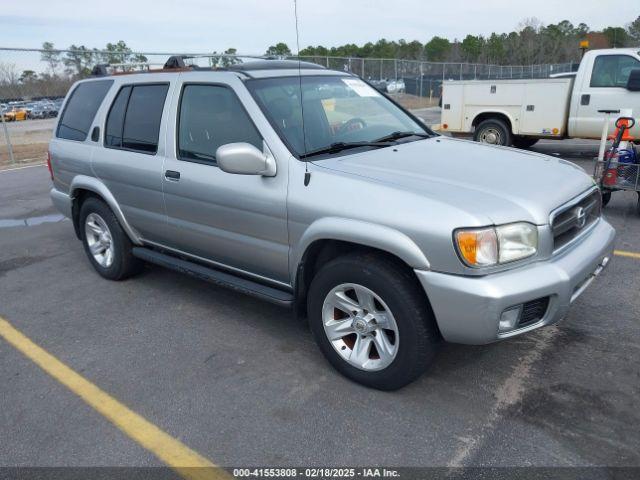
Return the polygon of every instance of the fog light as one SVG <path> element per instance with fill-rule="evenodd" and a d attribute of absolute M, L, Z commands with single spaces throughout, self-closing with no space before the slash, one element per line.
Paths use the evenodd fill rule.
<path fill-rule="evenodd" d="M 517 305 L 519 306 L 512 307 L 504 311 L 501 315 L 499 323 L 499 331 L 503 332 L 508 331 L 514 329 L 517 324 L 521 314 L 522 310 L 522 305 Z"/>

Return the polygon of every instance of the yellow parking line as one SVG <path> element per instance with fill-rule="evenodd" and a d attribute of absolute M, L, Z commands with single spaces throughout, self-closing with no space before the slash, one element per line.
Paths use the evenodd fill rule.
<path fill-rule="evenodd" d="M 184 478 L 190 480 L 229 479 L 231 476 L 208 460 L 127 407 L 70 368 L 55 357 L 33 342 L 0 316 L 0 336 L 55 379 L 65 386 L 111 422 L 125 434 L 157 457 Z"/>
<path fill-rule="evenodd" d="M 631 252 L 619 250 L 614 250 L 614 255 L 619 256 L 627 257 L 636 259 L 640 259 L 640 253 Z"/>

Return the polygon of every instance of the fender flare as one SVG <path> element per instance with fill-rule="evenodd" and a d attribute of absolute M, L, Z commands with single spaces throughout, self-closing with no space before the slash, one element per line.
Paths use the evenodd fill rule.
<path fill-rule="evenodd" d="M 126 219 L 114 196 L 106 186 L 97 178 L 84 175 L 78 175 L 72 179 L 70 186 L 70 196 L 73 202 L 76 196 L 78 190 L 88 190 L 98 195 L 105 201 L 116 217 L 118 221 L 129 238 L 135 245 L 143 245 L 140 235 L 133 229 Z"/>
<path fill-rule="evenodd" d="M 335 240 L 348 242 L 370 247 L 385 251 L 398 257 L 413 269 L 430 270 L 430 264 L 426 256 L 413 240 L 403 233 L 390 227 L 364 221 L 335 217 L 326 217 L 315 221 L 305 230 L 292 253 L 292 261 L 290 266 L 292 278 L 295 278 L 298 267 L 310 245 L 319 240 Z"/>

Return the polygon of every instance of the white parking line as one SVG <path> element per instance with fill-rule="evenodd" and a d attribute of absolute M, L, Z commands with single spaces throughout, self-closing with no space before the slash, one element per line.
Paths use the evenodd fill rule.
<path fill-rule="evenodd" d="M 44 166 L 47 164 L 43 163 L 39 163 L 41 164 L 29 165 L 25 166 L 17 167 L 1 170 L 0 169 L 0 173 L 15 171 L 25 169 Z"/>
<path fill-rule="evenodd" d="M 496 427 L 504 411 L 522 400 L 532 368 L 536 362 L 540 360 L 546 351 L 553 345 L 553 341 L 559 330 L 556 326 L 548 326 L 531 335 L 534 344 L 518 362 L 507 379 L 499 387 L 496 392 L 496 400 L 483 425 L 477 430 L 464 437 L 460 438 L 461 444 L 455 452 L 448 464 L 449 467 L 464 467 L 466 463 L 481 446 L 486 438 Z"/>

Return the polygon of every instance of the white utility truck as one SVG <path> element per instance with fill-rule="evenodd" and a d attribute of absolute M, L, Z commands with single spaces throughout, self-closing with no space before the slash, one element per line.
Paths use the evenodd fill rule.
<path fill-rule="evenodd" d="M 640 48 L 591 50 L 585 53 L 577 72 L 546 79 L 448 81 L 444 83 L 440 131 L 456 134 L 473 134 L 474 140 L 499 145 L 512 145 L 523 148 L 529 147 L 542 138 L 554 139 L 581 138 L 600 139 L 605 119 L 609 118 L 611 133 L 618 110 L 631 109 L 635 115 L 640 114 Z M 640 122 L 637 122 L 630 134 L 640 140 Z"/>

